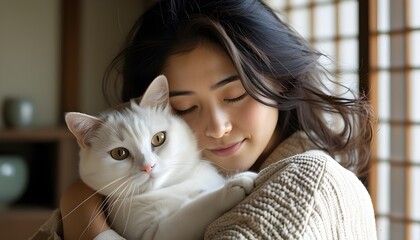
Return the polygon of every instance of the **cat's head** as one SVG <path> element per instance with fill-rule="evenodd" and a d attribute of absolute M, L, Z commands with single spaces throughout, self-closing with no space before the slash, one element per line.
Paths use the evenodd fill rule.
<path fill-rule="evenodd" d="M 112 191 L 122 192 L 128 188 L 132 188 L 139 192 L 164 186 L 167 181 L 176 181 L 176 177 L 185 177 L 181 174 L 188 174 L 188 169 L 199 155 L 193 134 L 184 121 L 172 114 L 172 110 L 169 104 L 169 93 L 167 81 L 164 76 L 159 76 L 152 82 L 140 101 L 132 100 L 128 106 L 121 109 L 108 111 L 97 117 L 75 112 L 67 113 L 65 117 L 68 128 L 75 136 L 80 147 L 80 161 L 79 172 L 82 179 L 91 187 L 106 195 L 110 195 Z"/>

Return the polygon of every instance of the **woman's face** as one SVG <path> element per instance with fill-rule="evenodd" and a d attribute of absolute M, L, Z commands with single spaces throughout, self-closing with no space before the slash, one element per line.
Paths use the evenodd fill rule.
<path fill-rule="evenodd" d="M 265 150 L 273 135 L 278 118 L 278 110 L 264 105 L 255 100 L 247 94 L 240 80 L 237 72 L 228 55 L 218 46 L 211 44 L 199 44 L 196 48 L 189 52 L 173 55 L 168 58 L 163 72 L 168 79 L 170 92 L 170 103 L 176 113 L 185 120 L 196 135 L 202 155 L 217 165 L 225 173 L 248 170 Z"/>

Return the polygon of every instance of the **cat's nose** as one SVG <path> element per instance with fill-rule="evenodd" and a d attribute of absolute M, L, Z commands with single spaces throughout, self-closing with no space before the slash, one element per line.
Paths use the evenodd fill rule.
<path fill-rule="evenodd" d="M 141 171 L 145 171 L 147 174 L 151 174 L 152 170 L 154 166 L 155 165 L 146 164 L 148 165 L 142 165 L 141 167 Z"/>

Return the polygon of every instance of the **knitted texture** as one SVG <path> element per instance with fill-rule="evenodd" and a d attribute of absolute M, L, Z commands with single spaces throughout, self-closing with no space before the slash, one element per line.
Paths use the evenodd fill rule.
<path fill-rule="evenodd" d="M 356 177 L 353 173 L 344 169 L 335 161 L 327 158 L 325 173 L 319 188 L 318 193 L 314 202 L 313 210 L 305 231 L 305 239 L 364 239 L 368 240 L 377 239 L 376 232 L 376 228 L 373 208 L 370 196 L 363 185 Z"/>
<path fill-rule="evenodd" d="M 256 187 L 251 195 L 230 211 L 209 225 L 205 234 L 205 239 L 332 239 L 376 239 L 375 223 L 372 204 L 369 195 L 364 187 L 354 174 L 342 167 L 329 156 L 321 151 L 309 151 L 303 154 L 299 154 L 274 163 L 261 171 L 256 181 Z"/>
<path fill-rule="evenodd" d="M 256 190 L 240 204 L 229 212 L 211 224 L 207 229 L 205 239 L 298 239 L 301 237 L 312 208 L 314 196 L 319 185 L 320 180 L 324 174 L 325 162 L 322 158 L 316 157 L 309 154 L 301 154 L 299 158 L 293 157 L 288 158 L 275 163 L 261 171 L 256 181 Z"/>

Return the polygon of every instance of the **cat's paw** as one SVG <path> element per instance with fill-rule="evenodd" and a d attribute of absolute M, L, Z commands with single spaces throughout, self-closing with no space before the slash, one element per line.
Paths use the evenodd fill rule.
<path fill-rule="evenodd" d="M 248 195 L 251 193 L 255 186 L 255 179 L 257 178 L 258 174 L 253 172 L 248 172 L 243 172 L 235 175 L 230 179 L 229 179 L 227 184 L 233 186 L 237 186 L 243 188 L 246 194 Z"/>
<path fill-rule="evenodd" d="M 249 172 L 245 172 L 236 175 L 229 179 L 223 189 L 222 198 L 224 204 L 228 209 L 234 206 L 242 200 L 251 193 L 254 188 L 254 182 L 257 176 L 256 173 Z"/>

